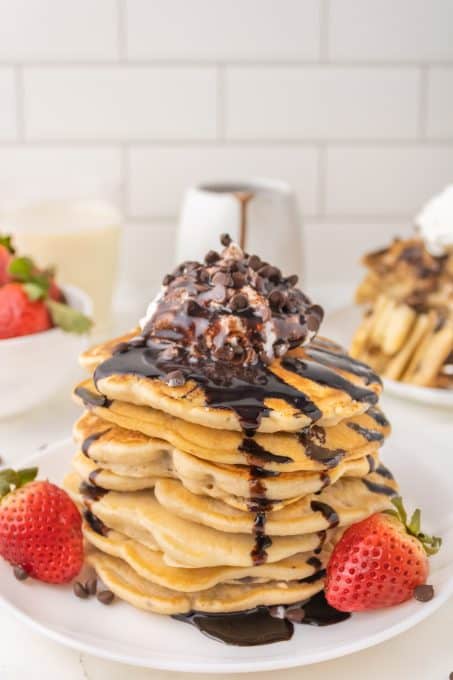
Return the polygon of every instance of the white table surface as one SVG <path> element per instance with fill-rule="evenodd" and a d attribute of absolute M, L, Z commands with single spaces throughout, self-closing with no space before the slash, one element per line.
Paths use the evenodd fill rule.
<path fill-rule="evenodd" d="M 389 641 L 372 648 L 341 659 L 292 670 L 253 674 L 263 680 L 339 680 L 345 678 L 352 680 L 381 680 L 385 678 L 398 678 L 402 680 L 447 680 L 453 669 L 453 599 L 434 615 L 411 630 Z M 185 674 L 139 669 L 98 659 L 63 647 L 42 637 L 17 620 L 8 612 L 0 608 L 0 680 L 114 680 L 176 680 Z M 0 454 L 7 465 L 18 464 L 41 446 L 69 436 L 73 422 L 80 411 L 71 402 L 68 389 L 32 412 L 0 423 Z M 433 409 L 384 397 L 384 409 L 395 427 L 402 426 L 413 429 L 418 426 L 431 429 L 433 436 L 433 446 L 444 446 L 453 451 L 453 412 Z M 453 489 L 453 454 L 451 464 L 445 474 L 451 476 Z M 205 678 L 222 677 L 207 674 Z M 238 674 L 223 677 L 240 678 Z"/>

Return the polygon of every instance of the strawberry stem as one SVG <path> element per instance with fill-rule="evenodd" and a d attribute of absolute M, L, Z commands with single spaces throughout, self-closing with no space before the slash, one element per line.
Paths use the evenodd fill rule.
<path fill-rule="evenodd" d="M 16 471 L 10 468 L 5 469 L 0 471 L 0 499 L 4 498 L 7 494 L 16 489 L 24 486 L 35 479 L 38 473 L 38 467 L 34 467 L 32 468 L 27 468 Z"/>
<path fill-rule="evenodd" d="M 388 510 L 386 512 L 400 520 L 405 527 L 407 532 L 419 540 L 423 547 L 426 555 L 431 556 L 438 552 L 442 544 L 442 539 L 439 537 L 429 535 L 421 532 L 421 513 L 420 509 L 416 509 L 408 522 L 407 514 L 401 497 L 399 496 L 392 499 L 392 503 L 397 510 Z"/>

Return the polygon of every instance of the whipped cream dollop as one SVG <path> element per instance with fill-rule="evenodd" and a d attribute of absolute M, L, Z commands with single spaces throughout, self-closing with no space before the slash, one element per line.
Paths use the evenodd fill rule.
<path fill-rule="evenodd" d="M 453 184 L 446 187 L 443 192 L 431 199 L 424 207 L 417 217 L 415 222 L 429 252 L 434 256 L 443 256 L 448 249 L 453 248 Z"/>
<path fill-rule="evenodd" d="M 161 291 L 150 303 L 145 316 L 140 323 L 143 335 L 155 342 L 169 343 L 168 352 L 183 348 L 193 360 L 207 358 L 251 366 L 258 361 L 269 364 L 274 358 L 283 356 L 289 349 L 309 342 L 317 332 L 323 317 L 323 310 L 317 305 L 313 305 L 307 296 L 296 286 L 298 279 L 297 275 L 285 277 L 279 268 L 262 261 L 258 256 L 247 254 L 224 234 L 221 239 L 224 250 L 220 253 L 211 250 L 206 256 L 204 263 L 189 261 L 183 263 L 165 277 Z"/>

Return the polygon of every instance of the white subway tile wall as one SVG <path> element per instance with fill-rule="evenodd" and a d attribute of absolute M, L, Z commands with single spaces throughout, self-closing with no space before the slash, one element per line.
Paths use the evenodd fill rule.
<path fill-rule="evenodd" d="M 357 278 L 359 269 L 353 265 L 363 252 L 408 229 L 416 211 L 427 197 L 453 178 L 453 0 L 127 0 L 0 0 L 0 189 L 24 183 L 59 193 L 67 185 L 81 191 L 84 186 L 121 184 L 128 239 L 123 250 L 123 280 L 154 285 L 171 262 L 180 201 L 186 186 L 204 179 L 241 178 L 258 175 L 284 178 L 294 186 L 307 222 L 305 231 L 308 279 L 314 282 Z"/>

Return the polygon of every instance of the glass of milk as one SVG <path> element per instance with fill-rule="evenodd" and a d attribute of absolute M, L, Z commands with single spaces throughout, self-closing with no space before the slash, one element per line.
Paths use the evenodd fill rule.
<path fill-rule="evenodd" d="M 121 216 L 114 204 L 109 201 L 91 198 L 83 199 L 34 200 L 6 208 L 0 213 L 0 233 L 12 233 L 18 254 L 31 256 L 40 267 L 55 266 L 57 270 L 57 281 L 62 284 L 72 284 L 82 289 L 92 298 L 94 310 L 95 330 L 100 334 L 107 332 L 111 322 L 112 297 L 117 274 Z"/>

